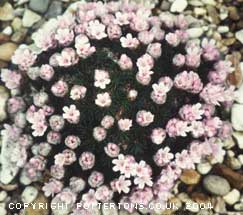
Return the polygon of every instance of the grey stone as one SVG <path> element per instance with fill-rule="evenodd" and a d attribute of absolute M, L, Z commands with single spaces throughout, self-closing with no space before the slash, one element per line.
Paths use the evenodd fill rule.
<path fill-rule="evenodd" d="M 2 86 L 0 86 L 0 122 L 1 122 L 6 119 L 7 115 L 6 110 L 6 103 L 9 97 L 9 94 L 6 88 Z"/>
<path fill-rule="evenodd" d="M 31 186 L 27 186 L 24 190 L 21 195 L 21 198 L 24 203 L 30 203 L 34 201 L 37 197 L 38 193 L 38 191 L 35 187 Z"/>
<path fill-rule="evenodd" d="M 56 17 L 62 13 L 62 2 L 58 1 L 53 1 L 50 6 L 46 14 L 47 19 L 48 18 L 52 18 Z"/>
<path fill-rule="evenodd" d="M 232 106 L 231 115 L 231 120 L 233 128 L 238 131 L 243 131 L 243 124 L 242 117 L 243 109 L 243 105 L 241 104 L 235 104 Z"/>
<path fill-rule="evenodd" d="M 30 0 L 29 6 L 30 8 L 31 9 L 36 12 L 41 13 L 45 13 L 47 11 L 49 4 L 50 0 Z"/>
<path fill-rule="evenodd" d="M 203 185 L 206 190 L 212 194 L 218 195 L 221 196 L 226 195 L 230 190 L 230 186 L 227 180 L 222 177 L 214 175 L 209 175 L 205 177 L 203 181 Z"/>

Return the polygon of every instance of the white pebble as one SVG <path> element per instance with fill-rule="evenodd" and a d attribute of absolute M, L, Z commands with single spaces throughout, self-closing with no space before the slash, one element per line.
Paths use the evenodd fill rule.
<path fill-rule="evenodd" d="M 210 171 L 212 168 L 211 164 L 208 162 L 204 162 L 206 163 L 200 163 L 197 165 L 197 169 L 200 174 L 205 175 L 209 172 L 210 172 Z"/>
<path fill-rule="evenodd" d="M 238 131 L 243 131 L 243 122 L 242 117 L 243 109 L 243 105 L 239 104 L 234 104 L 232 107 L 231 119 L 233 128 Z M 242 147 L 243 150 L 243 143 L 241 143 Z"/>
<path fill-rule="evenodd" d="M 5 191 L 1 191 L 0 194 L 0 202 L 3 202 L 7 197 L 7 192 Z"/>
<path fill-rule="evenodd" d="M 187 30 L 187 32 L 190 38 L 199 38 L 203 33 L 203 29 L 198 27 L 199 28 L 195 27 L 197 28 L 191 28 Z"/>
<path fill-rule="evenodd" d="M 243 165 L 243 154 L 242 154 L 238 156 L 238 158 L 242 165 Z"/>
<path fill-rule="evenodd" d="M 7 26 L 2 32 L 6 35 L 11 35 L 13 32 L 12 28 L 10 27 L 12 26 Z"/>
<path fill-rule="evenodd" d="M 233 137 L 237 140 L 238 146 L 240 149 L 243 149 L 243 133 L 241 132 L 233 132 Z"/>
<path fill-rule="evenodd" d="M 239 40 L 243 45 L 243 29 L 235 33 L 235 36 L 237 40 Z"/>
<path fill-rule="evenodd" d="M 229 32 L 229 27 L 227 26 L 219 26 L 218 28 L 218 32 L 222 34 Z"/>
<path fill-rule="evenodd" d="M 34 187 L 33 186 L 29 186 L 25 188 L 21 195 L 21 198 L 24 203 L 29 203 L 33 202 L 36 198 L 38 194 L 38 190 Z"/>
<path fill-rule="evenodd" d="M 223 198 L 227 204 L 231 205 L 235 204 L 238 200 L 239 202 L 240 196 L 240 192 L 236 189 L 234 189 L 231 191 L 223 197 Z"/>
<path fill-rule="evenodd" d="M 183 12 L 186 8 L 188 4 L 187 0 L 175 0 L 172 4 L 170 10 L 172 12 Z"/>

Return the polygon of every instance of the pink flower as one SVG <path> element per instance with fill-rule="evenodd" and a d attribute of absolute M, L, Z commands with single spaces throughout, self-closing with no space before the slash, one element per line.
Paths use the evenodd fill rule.
<path fill-rule="evenodd" d="M 107 26 L 113 23 L 114 23 L 115 19 L 114 15 L 110 14 L 105 14 L 101 16 L 101 22 L 105 25 Z M 108 28 L 107 31 L 108 33 Z"/>
<path fill-rule="evenodd" d="M 73 150 L 77 148 L 81 143 L 81 141 L 79 137 L 74 135 L 70 135 L 66 137 L 64 143 L 65 141 L 65 145 L 71 149 L 73 149 Z"/>
<path fill-rule="evenodd" d="M 70 107 L 64 106 L 63 109 L 64 113 L 63 114 L 63 118 L 67 120 L 69 123 L 73 124 L 77 124 L 79 122 L 80 118 L 80 114 L 79 109 L 78 111 L 75 105 L 70 105 Z"/>
<path fill-rule="evenodd" d="M 42 191 L 43 190 L 46 197 L 52 196 L 53 198 L 54 194 L 60 193 L 63 187 L 63 186 L 62 182 L 61 182 L 57 180 L 52 178 L 53 179 L 50 179 L 48 183 L 44 183 L 46 184 L 42 187 Z"/>
<path fill-rule="evenodd" d="M 154 34 L 152 32 L 148 31 L 143 31 L 138 33 L 138 38 L 140 42 L 146 45 L 148 45 L 152 43 L 154 39 Z"/>
<path fill-rule="evenodd" d="M 104 117 L 101 122 L 101 126 L 102 126 L 106 129 L 107 129 L 111 128 L 114 124 L 115 120 L 112 116 L 108 115 L 104 116 Z"/>
<path fill-rule="evenodd" d="M 76 64 L 78 61 L 79 60 L 75 51 L 73 48 L 64 48 L 61 53 L 61 54 L 56 56 L 56 59 L 59 66 L 64 67 L 68 67 Z"/>
<path fill-rule="evenodd" d="M 126 159 L 124 155 L 123 154 L 119 154 L 118 157 L 118 159 L 113 159 L 112 162 L 114 165 L 113 170 L 114 172 L 118 172 L 119 171 L 124 172 L 124 168 L 126 163 Z"/>
<path fill-rule="evenodd" d="M 151 94 L 151 98 L 156 104 L 160 104 L 160 105 L 165 103 L 166 102 L 167 94 L 171 88 L 171 87 L 166 85 L 163 81 L 160 81 L 159 84 L 153 84 L 152 86 L 153 90 Z"/>
<path fill-rule="evenodd" d="M 88 37 L 82 34 L 81 34 L 77 36 L 76 35 L 75 42 L 75 47 L 77 51 L 78 56 L 80 56 L 80 57 L 85 59 L 86 58 L 93 54 L 96 50 L 96 48 L 90 44 Z"/>
<path fill-rule="evenodd" d="M 101 21 L 97 20 L 92 20 L 94 21 L 90 21 L 88 24 L 87 30 L 86 30 L 89 37 L 92 39 L 100 40 L 107 37 L 107 34 L 105 32 L 106 26 L 99 22 Z"/>
<path fill-rule="evenodd" d="M 200 95 L 203 100 L 208 104 L 216 105 L 220 105 L 220 103 L 228 102 L 232 102 L 233 101 L 235 97 L 234 90 L 235 89 L 232 85 L 228 88 L 227 88 L 223 85 L 217 85 L 210 83 L 208 83 L 203 89 Z"/>
<path fill-rule="evenodd" d="M 162 51 L 161 44 L 159 43 L 152 43 L 148 45 L 147 49 L 147 53 L 152 56 L 152 57 L 156 59 L 160 57 L 162 53 Z"/>
<path fill-rule="evenodd" d="M 61 141 L 61 134 L 59 132 L 51 131 L 49 133 L 48 131 L 47 138 L 47 142 L 51 144 L 56 145 L 60 143 Z"/>
<path fill-rule="evenodd" d="M 136 115 L 136 121 L 140 126 L 145 127 L 150 125 L 154 120 L 154 116 L 151 112 L 143 110 L 139 111 L 138 111 Z"/>
<path fill-rule="evenodd" d="M 65 162 L 65 155 L 63 153 L 59 153 L 54 156 L 55 161 L 55 165 L 62 166 L 64 166 Z"/>
<path fill-rule="evenodd" d="M 74 85 L 71 89 L 70 94 L 70 98 L 74 100 L 79 100 L 84 98 L 86 94 L 87 90 L 87 88 L 83 86 L 79 85 Z"/>
<path fill-rule="evenodd" d="M 170 137 L 182 136 L 185 137 L 189 131 L 189 130 L 187 122 L 185 122 L 175 118 L 172 118 L 174 119 L 169 120 L 166 126 L 166 131 Z"/>
<path fill-rule="evenodd" d="M 65 173 L 65 170 L 63 166 L 59 165 L 55 165 L 51 166 L 50 170 L 51 170 L 50 172 L 51 176 L 59 180 L 63 178 Z"/>
<path fill-rule="evenodd" d="M 95 81 L 94 86 L 97 87 L 102 88 L 100 89 L 105 89 L 107 84 L 108 85 L 109 85 L 111 81 L 109 75 L 108 71 L 102 70 L 100 70 L 96 69 L 95 72 L 94 79 Z"/>
<path fill-rule="evenodd" d="M 79 193 L 84 190 L 86 185 L 85 181 L 81 178 L 77 177 L 73 176 L 75 177 L 71 177 L 70 180 L 69 185 L 72 191 L 76 193 Z"/>
<path fill-rule="evenodd" d="M 196 68 L 199 67 L 201 60 L 201 55 L 202 51 L 200 47 L 196 44 L 192 42 L 190 43 L 188 43 L 186 47 L 186 53 L 187 51 L 186 60 L 186 65 L 190 67 Z"/>
<path fill-rule="evenodd" d="M 176 153 L 175 158 L 176 158 L 175 161 L 177 166 L 182 169 L 194 169 L 195 167 L 195 166 L 187 150 L 184 150 L 180 153 Z"/>
<path fill-rule="evenodd" d="M 182 43 L 186 43 L 188 41 L 189 37 L 188 33 L 186 32 L 188 31 L 182 30 L 176 30 L 175 32 L 179 38 L 180 42 Z"/>
<path fill-rule="evenodd" d="M 126 54 L 122 54 L 118 62 L 119 65 L 122 70 L 131 70 L 133 67 L 133 63 L 131 59 L 132 58 L 129 58 Z"/>
<path fill-rule="evenodd" d="M 139 162 L 139 163 L 136 167 L 136 176 L 134 180 L 134 184 L 139 186 L 138 187 L 139 189 L 143 189 L 146 185 L 147 186 L 151 187 L 153 184 L 151 176 L 151 171 L 152 173 L 150 166 L 148 166 L 143 160 Z"/>
<path fill-rule="evenodd" d="M 138 39 L 137 38 L 133 38 L 131 33 L 129 33 L 125 36 L 127 37 L 122 37 L 120 38 L 121 46 L 124 48 L 136 49 L 138 47 L 139 43 Z"/>
<path fill-rule="evenodd" d="M 185 56 L 181 54 L 176 54 L 178 55 L 175 55 L 173 59 L 173 63 L 175 66 L 180 67 L 184 66 L 186 60 Z"/>
<path fill-rule="evenodd" d="M 7 109 L 8 113 L 13 114 L 18 112 L 19 111 L 23 111 L 25 109 L 26 105 L 22 97 L 11 97 L 7 102 Z"/>
<path fill-rule="evenodd" d="M 57 131 L 57 132 L 62 130 L 64 128 L 65 122 L 62 116 L 58 115 L 52 115 L 49 119 L 49 124 L 52 130 Z"/>
<path fill-rule="evenodd" d="M 69 149 L 65 149 L 62 153 L 64 156 L 64 165 L 70 165 L 72 164 L 77 160 L 75 152 Z"/>
<path fill-rule="evenodd" d="M 113 191 L 108 188 L 109 187 L 104 185 L 100 187 L 96 190 L 95 195 L 96 199 L 99 201 L 103 202 L 107 202 L 111 200 L 113 196 Z"/>
<path fill-rule="evenodd" d="M 83 194 L 82 197 L 82 201 L 87 204 L 92 205 L 96 205 L 98 204 L 98 200 L 97 202 L 95 195 L 95 190 L 91 189 L 88 191 L 88 192 Z"/>
<path fill-rule="evenodd" d="M 20 86 L 21 78 L 21 74 L 20 74 L 16 71 L 11 71 L 7 69 L 2 69 L 1 72 L 1 79 L 4 83 L 5 81 L 5 86 L 9 89 L 11 90 L 14 89 L 18 88 Z"/>
<path fill-rule="evenodd" d="M 41 66 L 40 71 L 40 76 L 43 80 L 50 81 L 54 75 L 55 71 L 54 71 L 53 67 L 47 64 L 45 64 Z"/>
<path fill-rule="evenodd" d="M 164 129 L 160 128 L 156 128 L 152 130 L 151 138 L 152 142 L 158 145 L 162 144 L 166 137 L 166 133 Z"/>
<path fill-rule="evenodd" d="M 106 137 L 107 134 L 106 130 L 102 127 L 95 127 L 93 130 L 93 135 L 94 139 L 98 141 L 99 142 L 103 141 Z"/>
<path fill-rule="evenodd" d="M 89 152 L 83 152 L 80 157 L 79 159 L 79 163 L 83 170 L 85 170 L 92 169 L 95 163 L 95 157 L 93 153 Z"/>
<path fill-rule="evenodd" d="M 149 71 L 153 68 L 154 64 L 154 61 L 152 57 L 148 54 L 145 54 L 143 55 L 139 58 L 138 59 L 136 64 L 140 72 L 141 71 Z"/>
<path fill-rule="evenodd" d="M 204 122 L 205 134 L 207 137 L 212 137 L 216 135 L 218 131 L 221 127 L 223 123 L 220 119 L 221 118 L 215 117 L 214 118 L 208 119 L 207 118 Z"/>
<path fill-rule="evenodd" d="M 130 17 L 128 13 L 116 12 L 115 15 L 116 19 L 115 17 L 114 23 L 121 26 L 126 25 L 128 25 L 130 22 Z"/>
<path fill-rule="evenodd" d="M 130 130 L 130 129 L 132 126 L 132 120 L 128 119 L 120 119 L 118 122 L 119 129 L 122 131 L 126 131 Z"/>
<path fill-rule="evenodd" d="M 224 84 L 226 81 L 228 74 L 226 71 L 222 70 L 223 71 L 210 71 L 208 75 L 208 77 L 209 81 L 213 83 L 214 84 Z"/>
<path fill-rule="evenodd" d="M 132 89 L 128 92 L 128 96 L 126 96 L 130 99 L 129 100 L 133 101 L 137 98 L 138 92 L 136 90 Z"/>
<path fill-rule="evenodd" d="M 154 36 L 155 40 L 160 41 L 164 39 L 165 33 L 159 26 L 156 26 L 152 27 L 150 31 L 154 34 Z"/>
<path fill-rule="evenodd" d="M 225 139 L 229 139 L 231 137 L 233 130 L 231 123 L 227 121 L 224 121 L 223 124 L 220 129 L 219 132 L 218 136 L 222 139 L 225 140 Z"/>
<path fill-rule="evenodd" d="M 89 177 L 88 180 L 89 185 L 93 188 L 96 188 L 100 186 L 104 183 L 104 175 L 101 173 L 97 171 L 93 171 Z"/>
<path fill-rule="evenodd" d="M 122 31 L 119 25 L 111 24 L 109 24 L 107 28 L 107 32 L 109 39 L 113 40 L 114 39 L 119 39 L 122 35 Z"/>
<path fill-rule="evenodd" d="M 159 149 L 156 154 L 155 154 L 153 158 L 155 163 L 159 166 L 161 167 L 169 163 L 174 157 L 174 155 L 168 151 L 170 151 L 170 148 L 168 147 L 163 148 L 165 149 Z"/>
<path fill-rule="evenodd" d="M 74 35 L 73 31 L 67 28 L 62 29 L 60 28 L 56 30 L 58 31 L 57 32 L 55 36 L 56 40 L 58 41 L 60 45 L 66 46 L 70 44 L 74 39 Z"/>
<path fill-rule="evenodd" d="M 124 192 L 125 193 L 129 193 L 131 184 L 132 184 L 130 180 L 125 180 L 127 179 L 123 176 L 120 176 L 116 181 L 115 179 L 114 185 L 115 189 L 119 192 L 118 193 Z"/>
<path fill-rule="evenodd" d="M 37 136 L 43 136 L 48 127 L 46 121 L 46 117 L 44 111 L 41 109 L 40 109 L 36 112 L 34 112 L 32 117 L 28 120 L 32 124 L 31 128 L 33 129 L 32 135 L 36 137 Z"/>
<path fill-rule="evenodd" d="M 202 115 L 204 114 L 204 110 L 202 110 L 202 105 L 199 103 L 198 103 L 194 105 L 185 105 L 180 109 L 179 113 L 181 118 L 184 120 L 189 122 L 202 119 Z"/>
<path fill-rule="evenodd" d="M 23 45 L 17 49 L 12 57 L 12 62 L 17 65 L 22 70 L 28 70 L 28 68 L 32 66 L 35 62 L 37 57 L 37 55 L 33 53 L 31 49 L 27 46 L 23 46 Z"/>
<path fill-rule="evenodd" d="M 144 70 L 140 71 L 136 74 L 136 79 L 139 83 L 143 85 L 147 85 L 149 84 L 151 80 L 151 75 L 155 72 L 151 71 Z"/>
<path fill-rule="evenodd" d="M 180 44 L 180 40 L 177 34 L 173 33 L 169 33 L 165 36 L 165 40 L 172 46 L 175 47 L 179 45 Z"/>
<path fill-rule="evenodd" d="M 109 94 L 109 93 L 106 92 L 104 93 L 97 94 L 96 101 L 95 99 L 95 104 L 101 107 L 109 107 L 111 104 L 112 103 L 111 98 Z"/>
<path fill-rule="evenodd" d="M 107 155 L 112 158 L 114 158 L 118 156 L 120 152 L 120 147 L 116 144 L 112 143 L 108 143 L 106 147 L 104 147 L 104 150 Z"/>
<path fill-rule="evenodd" d="M 190 127 L 189 125 L 189 129 L 191 132 L 193 137 L 198 138 L 204 135 L 205 133 L 204 123 L 200 121 L 192 121 Z"/>
<path fill-rule="evenodd" d="M 211 61 L 218 60 L 220 56 L 219 50 L 217 48 L 215 44 L 216 44 L 216 41 L 212 39 L 210 40 L 209 40 L 205 38 L 202 41 L 203 55 L 203 56 L 206 60 Z"/>
<path fill-rule="evenodd" d="M 181 89 L 189 92 L 195 94 L 199 93 L 203 88 L 203 84 L 198 74 L 192 71 L 189 72 L 185 71 L 181 73 L 180 73 L 175 77 L 174 84 L 178 89 Z"/>
<path fill-rule="evenodd" d="M 144 18 L 138 17 L 136 16 L 131 20 L 130 25 L 131 29 L 137 32 L 147 31 L 149 29 L 149 25 L 148 21 Z"/>

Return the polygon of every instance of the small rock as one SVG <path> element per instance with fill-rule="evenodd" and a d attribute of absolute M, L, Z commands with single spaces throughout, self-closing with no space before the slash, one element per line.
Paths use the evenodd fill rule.
<path fill-rule="evenodd" d="M 229 165 L 233 170 L 237 170 L 241 169 L 242 164 L 241 163 L 238 159 L 234 157 L 232 157 L 228 158 L 228 160 L 227 164 L 229 164 Z"/>
<path fill-rule="evenodd" d="M 238 103 L 243 104 L 243 86 L 242 84 L 238 90 L 237 89 L 237 94 L 235 99 Z"/>
<path fill-rule="evenodd" d="M 243 149 L 243 133 L 241 132 L 233 132 L 233 136 L 236 140 L 238 144 L 238 147 L 241 149 Z"/>
<path fill-rule="evenodd" d="M 11 40 L 14 42 L 19 44 L 23 42 L 26 37 L 28 30 L 29 29 L 23 28 L 21 29 L 18 31 L 17 31 L 12 35 Z"/>
<path fill-rule="evenodd" d="M 203 6 L 203 3 L 201 1 L 197 0 L 189 0 L 188 4 L 196 7 L 201 6 Z"/>
<path fill-rule="evenodd" d="M 243 109 L 243 105 L 239 104 L 234 104 L 232 107 L 231 120 L 233 128 L 238 131 L 243 131 L 243 122 L 242 117 Z"/>
<path fill-rule="evenodd" d="M 202 193 L 197 192 L 193 192 L 191 196 L 193 200 L 199 204 L 204 203 L 209 203 L 211 202 L 211 198 L 208 196 Z"/>
<path fill-rule="evenodd" d="M 10 36 L 5 34 L 1 32 L 0 33 L 0 44 L 8 42 L 10 40 Z"/>
<path fill-rule="evenodd" d="M 208 12 L 203 8 L 196 7 L 195 9 L 194 7 L 194 11 L 195 15 L 200 16 L 204 15 Z"/>
<path fill-rule="evenodd" d="M 48 12 L 47 10 L 46 17 L 48 18 L 52 18 L 56 17 L 62 13 L 62 2 L 58 1 L 53 1 L 49 7 Z"/>
<path fill-rule="evenodd" d="M 240 18 L 239 14 L 236 7 L 230 6 L 232 7 L 228 7 L 229 14 L 229 18 L 235 21 L 239 20 Z"/>
<path fill-rule="evenodd" d="M 227 180 L 219 176 L 215 175 L 209 175 L 205 177 L 203 181 L 203 185 L 206 190 L 212 194 L 213 194 L 217 195 L 222 196 L 226 194 L 230 191 L 230 186 Z"/>
<path fill-rule="evenodd" d="M 240 197 L 240 193 L 237 189 L 233 189 L 233 190 L 228 193 L 228 194 L 223 197 L 223 198 L 227 204 L 232 205 L 236 203 L 238 200 L 239 202 Z"/>
<path fill-rule="evenodd" d="M 196 28 L 191 28 L 187 30 L 187 32 L 190 38 L 200 38 L 198 37 L 202 36 L 203 32 L 203 29 L 198 27 L 194 27 Z"/>
<path fill-rule="evenodd" d="M 24 203 L 29 203 L 33 202 L 36 198 L 38 194 L 38 190 L 35 187 L 31 186 L 27 186 L 24 190 L 21 195 L 21 198 Z"/>
<path fill-rule="evenodd" d="M 162 11 L 168 11 L 170 8 L 171 4 L 170 3 L 166 1 L 162 1 L 160 8 Z"/>
<path fill-rule="evenodd" d="M 200 174 L 205 175 L 210 172 L 211 168 L 212 170 L 212 165 L 208 162 L 204 162 L 206 163 L 200 163 L 197 165 L 197 169 Z"/>
<path fill-rule="evenodd" d="M 187 0 L 175 0 L 172 4 L 170 10 L 172 12 L 179 12 L 179 13 L 184 11 L 186 8 L 188 4 Z"/>
<path fill-rule="evenodd" d="M 239 203 L 238 203 L 234 205 L 234 209 L 237 211 L 243 211 L 243 202 Z"/>
<path fill-rule="evenodd" d="M 29 207 L 25 209 L 25 215 L 48 215 L 49 213 L 49 209 L 45 207 L 44 208 L 44 209 L 40 207 L 36 207 L 34 210 L 33 207 Z M 36 205 L 42 204 L 43 205 L 48 204 L 48 200 L 44 195 L 40 193 L 37 197 L 36 199 L 32 204 L 36 203 Z"/>
<path fill-rule="evenodd" d="M 17 45 L 15 43 L 7 42 L 7 43 L 0 45 L 0 60 L 7 61 L 7 62 L 10 61 L 13 54 L 17 48 Z"/>
<path fill-rule="evenodd" d="M 11 26 L 7 26 L 2 32 L 7 35 L 11 35 L 13 32 Z"/>
<path fill-rule="evenodd" d="M 241 30 L 236 32 L 235 35 L 236 39 L 239 40 L 243 45 L 243 29 Z"/>
<path fill-rule="evenodd" d="M 18 31 L 22 26 L 22 20 L 20 19 L 21 18 L 15 17 L 12 22 L 11 25 L 13 27 L 14 31 Z"/>
<path fill-rule="evenodd" d="M 227 149 L 230 149 L 235 146 L 235 142 L 232 137 L 229 138 L 223 141 L 223 147 Z"/>
<path fill-rule="evenodd" d="M 215 173 L 222 176 L 227 179 L 231 186 L 239 190 L 241 190 L 243 187 L 243 175 L 239 173 L 234 171 L 230 168 L 225 165 L 221 164 L 216 164 L 213 169 Z"/>
<path fill-rule="evenodd" d="M 180 175 L 180 180 L 186 184 L 190 185 L 194 185 L 199 183 L 201 177 L 199 173 L 198 175 L 198 172 L 194 170 L 184 170 L 181 176 Z"/>
<path fill-rule="evenodd" d="M 218 28 L 218 32 L 222 34 L 229 32 L 229 27 L 227 26 L 219 26 Z"/>
<path fill-rule="evenodd" d="M 23 22 L 23 26 L 26 27 L 32 27 L 34 23 L 35 23 L 41 20 L 41 16 L 40 16 L 32 11 L 28 9 L 26 9 L 24 13 L 23 20 L 22 20 Z"/>
<path fill-rule="evenodd" d="M 1 122 L 6 119 L 7 115 L 6 110 L 6 103 L 9 97 L 9 94 L 6 88 L 2 86 L 0 86 L 0 122 Z"/>
<path fill-rule="evenodd" d="M 214 6 L 208 5 L 207 7 L 208 15 L 212 18 L 212 22 L 217 25 L 218 24 L 220 23 L 219 15 L 218 12 Z"/>
<path fill-rule="evenodd" d="M 0 214 L 3 215 L 7 215 L 7 212 L 5 203 L 0 203 Z"/>
<path fill-rule="evenodd" d="M 0 194 L 0 202 L 3 202 L 7 197 L 8 196 L 6 191 L 1 191 Z"/>
<path fill-rule="evenodd" d="M 196 207 L 186 207 L 186 210 L 191 211 L 189 212 L 195 213 L 199 212 L 200 208 L 199 210 L 199 207 L 195 206 Z M 188 200 L 190 201 L 186 202 L 186 204 L 193 205 L 199 205 L 197 203 L 192 200 Z"/>
<path fill-rule="evenodd" d="M 6 68 L 8 65 L 8 63 L 4 61 L 0 60 L 0 68 Z"/>
<path fill-rule="evenodd" d="M 0 20 L 3 21 L 9 21 L 13 19 L 14 17 L 14 11 L 12 5 L 10 3 L 6 2 L 1 8 L 0 6 Z"/>
<path fill-rule="evenodd" d="M 30 0 L 29 7 L 32 10 L 39 13 L 45 13 L 47 11 L 49 4 L 50 0 Z"/>
<path fill-rule="evenodd" d="M 17 189 L 18 187 L 18 185 L 16 184 L 4 184 L 0 183 L 0 188 L 1 188 L 6 191 L 12 191 Z"/>
<path fill-rule="evenodd" d="M 214 211 L 221 214 L 221 213 L 225 213 L 226 211 L 226 205 L 224 200 L 222 199 L 224 198 L 218 197 L 217 198 L 212 200 L 213 205 L 214 207 Z"/>
<path fill-rule="evenodd" d="M 242 154 L 238 156 L 238 158 L 242 165 L 243 165 L 243 154 Z"/>
<path fill-rule="evenodd" d="M 216 5 L 216 1 L 214 0 L 200 0 L 206 5 L 211 5 L 215 6 Z"/>

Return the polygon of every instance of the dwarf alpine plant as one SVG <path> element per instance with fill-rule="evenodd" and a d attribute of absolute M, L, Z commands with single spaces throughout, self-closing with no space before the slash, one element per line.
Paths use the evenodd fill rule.
<path fill-rule="evenodd" d="M 231 124 L 222 117 L 224 108 L 230 106 L 234 98 L 234 87 L 225 82 L 232 71 L 231 63 L 223 59 L 213 40 L 205 38 L 198 40 L 190 40 L 187 31 L 188 26 L 184 16 L 165 13 L 154 15 L 151 10 L 134 3 L 119 2 L 78 3 L 72 11 L 49 21 L 33 35 L 34 44 L 30 46 L 24 45 L 19 47 L 13 56 L 11 69 L 2 70 L 1 79 L 12 94 L 7 106 L 9 117 L 2 131 L 2 136 L 14 142 L 16 146 L 8 160 L 19 168 L 13 174 L 21 173 L 19 183 L 39 182 L 45 195 L 53 202 L 64 202 L 68 204 L 68 211 L 71 215 L 99 213 L 93 208 L 75 208 L 76 203 L 96 204 L 107 202 L 141 204 L 147 206 L 151 203 L 166 203 L 173 195 L 172 189 L 184 169 L 193 169 L 203 159 L 221 160 L 225 152 L 220 143 L 231 136 Z M 128 210 L 135 211 L 135 207 Z"/>

